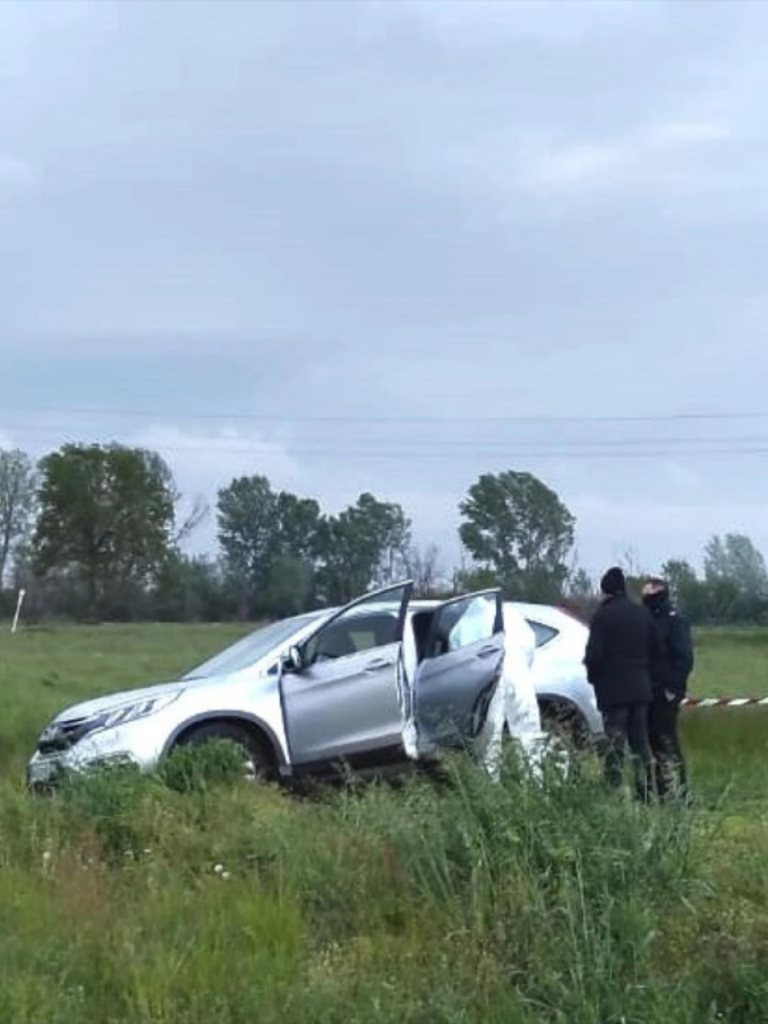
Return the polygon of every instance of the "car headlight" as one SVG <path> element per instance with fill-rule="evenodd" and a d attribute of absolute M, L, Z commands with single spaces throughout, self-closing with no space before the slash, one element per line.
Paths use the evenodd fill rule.
<path fill-rule="evenodd" d="M 110 708 L 86 718 L 65 720 L 54 723 L 45 730 L 41 738 L 39 749 L 65 749 L 77 743 L 86 736 L 94 732 L 126 724 L 159 712 L 178 698 L 182 691 L 175 692 L 156 697 L 133 701 Z"/>
<path fill-rule="evenodd" d="M 159 712 L 177 699 L 181 691 L 174 693 L 129 703 L 101 713 L 85 721 L 83 724 L 88 726 L 88 732 L 98 729 L 113 728 Z"/>

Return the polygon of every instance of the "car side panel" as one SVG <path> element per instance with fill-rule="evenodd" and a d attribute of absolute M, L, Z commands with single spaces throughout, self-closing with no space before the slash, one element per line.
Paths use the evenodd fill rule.
<path fill-rule="evenodd" d="M 319 762 L 389 747 L 400 742 L 402 726 L 401 707 L 397 682 L 400 644 L 395 643 L 314 665 L 297 673 L 286 673 L 283 677 L 283 700 L 292 764 Z"/>
<path fill-rule="evenodd" d="M 582 661 L 585 644 L 586 632 L 580 625 L 567 623 L 565 628 L 550 642 L 536 650 L 532 670 L 535 689 L 539 700 L 560 700 L 574 705 L 592 733 L 597 736 L 603 732 L 603 719 L 597 708 L 593 689 L 588 682 Z"/>
<path fill-rule="evenodd" d="M 504 657 L 504 638 L 502 633 L 493 637 L 422 662 L 417 672 L 415 687 L 415 714 L 421 739 L 435 745 L 459 745 L 477 734 L 484 720 L 486 710 L 502 672 Z"/>

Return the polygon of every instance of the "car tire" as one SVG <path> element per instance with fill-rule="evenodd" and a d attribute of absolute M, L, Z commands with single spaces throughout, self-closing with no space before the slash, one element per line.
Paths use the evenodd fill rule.
<path fill-rule="evenodd" d="M 177 742 L 176 746 L 187 746 L 198 745 L 215 740 L 225 740 L 234 743 L 242 755 L 244 776 L 248 781 L 261 782 L 272 781 L 275 777 L 274 760 L 266 743 L 245 726 L 230 722 L 213 722 L 195 727 L 186 734 Z"/>
<path fill-rule="evenodd" d="M 588 727 L 577 710 L 556 705 L 550 705 L 542 709 L 541 717 L 542 727 L 548 738 L 548 747 L 552 756 L 564 766 L 564 777 L 570 781 L 575 781 L 581 777 L 581 766 L 580 758 L 590 747 L 590 743 Z"/>
<path fill-rule="evenodd" d="M 560 743 L 573 752 L 583 751 L 589 747 L 589 730 L 579 712 L 572 708 L 565 708 L 561 705 L 555 704 L 547 704 L 541 710 L 541 721 L 543 730 Z"/>

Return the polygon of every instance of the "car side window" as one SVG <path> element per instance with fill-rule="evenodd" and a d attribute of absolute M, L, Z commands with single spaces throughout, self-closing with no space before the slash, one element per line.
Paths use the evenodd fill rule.
<path fill-rule="evenodd" d="M 480 595 L 449 603 L 436 613 L 430 656 L 435 657 L 494 637 L 497 615 L 497 601 L 494 595 Z"/>
<path fill-rule="evenodd" d="M 311 664 L 341 658 L 394 643 L 397 638 L 398 616 L 389 610 L 367 612 L 354 608 L 348 613 L 334 620 L 309 640 L 305 649 L 305 662 Z"/>
<path fill-rule="evenodd" d="M 527 619 L 528 624 L 532 629 L 535 635 L 535 642 L 536 648 L 540 648 L 546 644 L 556 636 L 558 635 L 558 630 L 544 624 L 531 619 Z"/>

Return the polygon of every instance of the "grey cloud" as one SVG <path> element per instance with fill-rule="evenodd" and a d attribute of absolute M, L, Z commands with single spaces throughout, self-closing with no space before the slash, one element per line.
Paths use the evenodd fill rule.
<path fill-rule="evenodd" d="M 62 3 L 0 4 L 0 55 L 6 99 L 0 112 L 0 328 L 4 354 L 0 428 L 31 447 L 106 432 L 133 438 L 154 423 L 189 489 L 214 487 L 223 428 L 229 428 L 237 466 L 274 466 L 248 438 L 267 439 L 295 470 L 297 482 L 333 506 L 365 488 L 406 498 L 423 531 L 453 545 L 457 499 L 479 472 L 515 464 L 539 472 L 582 510 L 582 548 L 591 565 L 608 556 L 615 527 L 654 554 L 668 544 L 694 546 L 743 501 L 755 529 L 768 494 L 741 437 L 766 435 L 765 423 L 640 424 L 482 423 L 475 418 L 762 409 L 765 370 L 765 169 L 768 146 L 761 107 L 765 74 L 759 40 L 768 20 L 760 5 L 652 3 L 592 4 L 364 3 Z M 685 455 L 681 437 L 712 449 L 712 437 L 733 437 L 734 457 Z M 626 443 L 627 458 L 591 458 L 595 442 Z M 644 515 L 646 494 L 671 515 Z M 633 457 L 631 443 L 661 453 L 655 458 Z M 34 411 L 46 406 L 71 411 L 47 419 Z M 80 410 L 95 406 L 116 411 L 95 418 Z M 357 417 L 349 422 L 306 420 L 327 415 Z M 194 459 L 195 438 L 212 456 Z M 621 501 L 620 518 L 599 503 Z M 723 491 L 739 496 L 721 508 Z"/>
<path fill-rule="evenodd" d="M 293 331 L 307 324 L 298 309 L 311 307 L 310 331 L 323 319 L 345 332 L 371 326 L 371 318 L 422 328 L 482 309 L 529 302 L 540 244 L 530 235 L 540 218 L 514 190 L 514 161 L 508 161 L 506 232 L 477 213 L 495 205 L 483 169 L 466 179 L 455 140 L 463 138 L 476 163 L 493 165 L 482 146 L 485 128 L 522 120 L 516 131 L 524 139 L 531 123 L 546 124 L 552 102 L 577 129 L 594 107 L 595 84 L 563 90 L 562 76 L 552 82 L 518 39 L 522 62 L 510 70 L 509 54 L 479 72 L 477 59 L 456 72 L 444 55 L 431 54 L 437 76 L 399 73 L 385 34 L 356 40 L 363 16 L 351 8 L 325 6 L 297 20 L 297 5 L 222 6 L 216 20 L 207 6 L 194 4 L 180 18 L 172 5 L 107 6 L 96 13 L 103 28 L 91 60 L 66 65 L 76 84 L 60 90 L 77 117 L 67 120 L 49 174 L 49 195 L 24 222 L 28 264 L 48 263 L 48 275 L 65 294 L 36 312 L 27 328 L 41 333 L 73 321 L 78 329 L 108 332 L 121 324 L 133 331 L 216 326 L 243 328 L 263 317 Z M 79 275 L 79 249 L 104 252 L 90 288 Z M 42 252 L 34 242 L 54 220 L 58 229 Z M 626 104 L 636 96 L 627 88 L 602 91 Z M 547 276 L 558 273 L 545 241 L 555 231 L 543 233 Z M 137 88 L 138 68 L 151 86 Z M 629 224 L 625 244 L 635 241 Z M 570 111 L 569 96 L 581 107 Z"/>

